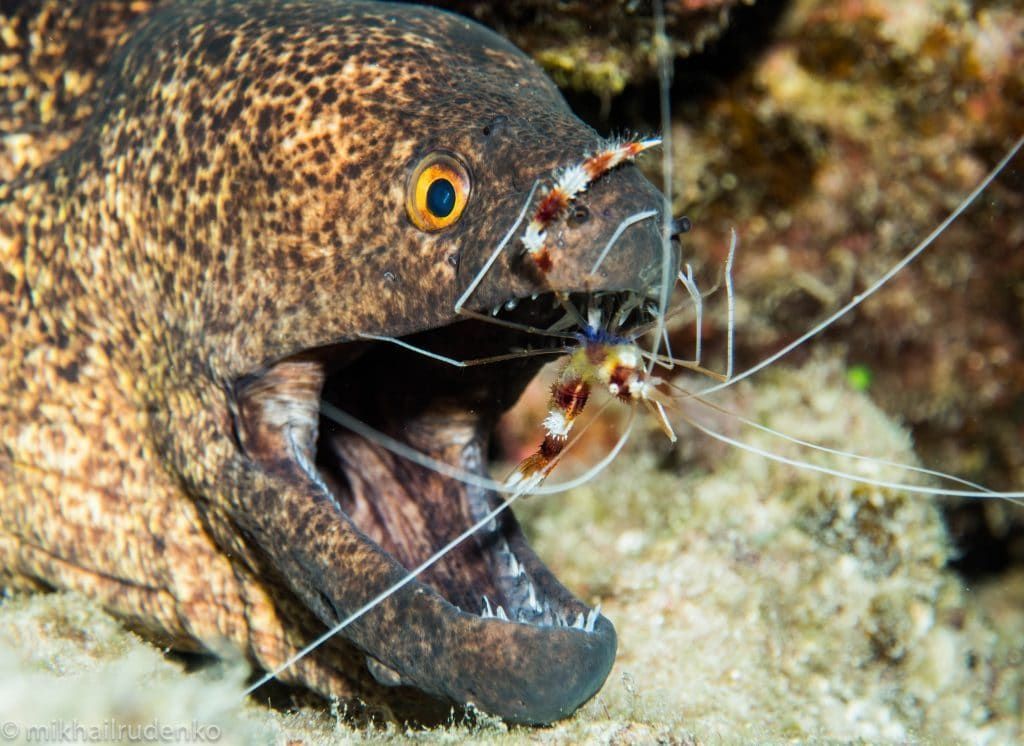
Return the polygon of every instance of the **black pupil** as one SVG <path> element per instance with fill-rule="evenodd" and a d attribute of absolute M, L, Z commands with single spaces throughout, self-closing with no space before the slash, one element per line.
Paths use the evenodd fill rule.
<path fill-rule="evenodd" d="M 452 183 L 448 179 L 440 178 L 432 182 L 427 191 L 426 200 L 427 207 L 434 216 L 441 218 L 447 217 L 454 209 L 456 198 L 456 192 Z"/>

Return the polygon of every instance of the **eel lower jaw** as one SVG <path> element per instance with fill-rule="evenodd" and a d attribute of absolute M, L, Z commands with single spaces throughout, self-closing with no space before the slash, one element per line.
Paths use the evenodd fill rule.
<path fill-rule="evenodd" d="M 545 359 L 531 358 L 472 368 L 452 368 L 385 343 L 358 343 L 296 356 L 239 382 L 236 388 L 239 442 L 248 456 L 330 502 L 340 524 L 355 524 L 366 562 L 412 569 L 489 513 L 502 499 L 490 490 L 465 484 L 395 455 L 382 446 L 319 416 L 321 398 L 377 430 L 442 463 L 484 477 L 490 434 L 500 414 L 513 403 Z M 612 624 L 565 589 L 532 551 L 510 511 L 504 511 L 422 573 L 412 586 L 434 597 L 436 636 L 455 646 L 436 660 L 419 660 L 426 644 L 413 645 L 405 638 L 422 625 L 422 600 L 398 605 L 387 629 L 340 632 L 366 653 L 368 670 L 380 684 L 409 685 L 461 704 L 469 703 L 512 722 L 545 723 L 568 715 L 599 690 L 614 660 L 616 641 Z M 506 351 L 516 340 L 483 324 L 471 322 L 418 335 L 410 341 L 453 357 Z M 301 598 L 304 585 L 330 600 L 328 613 L 306 601 L 328 626 L 355 608 L 317 585 L 321 574 L 347 574 L 347 584 L 366 583 L 344 557 L 324 556 L 317 559 L 320 570 L 294 584 Z M 366 566 L 366 577 L 395 577 L 394 573 Z M 370 599 L 387 587 L 366 587 L 360 594 Z"/>

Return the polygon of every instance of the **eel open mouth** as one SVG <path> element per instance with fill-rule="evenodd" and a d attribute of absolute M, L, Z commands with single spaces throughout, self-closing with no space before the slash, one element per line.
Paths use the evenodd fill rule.
<path fill-rule="evenodd" d="M 358 341 L 309 351 L 237 383 L 238 427 L 242 447 L 268 469 L 298 477 L 329 496 L 340 523 L 350 520 L 364 540 L 407 569 L 415 567 L 494 508 L 502 498 L 490 490 L 470 486 L 409 461 L 320 415 L 320 398 L 429 457 L 485 477 L 491 434 L 500 415 L 511 406 L 540 367 L 558 356 L 531 356 L 471 367 L 455 367 L 385 342 Z M 528 545 L 513 515 L 507 510 L 419 576 L 423 588 L 445 601 L 435 635 L 458 647 L 465 657 L 442 654 L 429 640 L 410 647 L 409 657 L 424 654 L 435 659 L 415 662 L 403 657 L 404 635 L 414 636 L 418 620 L 388 617 L 395 628 L 348 638 L 367 654 L 367 666 L 378 683 L 410 686 L 479 708 L 513 722 L 545 723 L 568 715 L 599 690 L 615 658 L 616 638 L 611 623 L 564 588 Z M 528 347 L 565 347 L 566 339 L 544 337 L 472 320 L 406 337 L 407 343 L 458 360 L 477 359 Z M 550 294 L 509 304 L 500 317 L 543 327 L 564 314 Z M 326 624 L 355 610 L 321 590 L 331 614 L 316 610 Z M 371 598 L 386 587 L 365 588 L 364 598 Z"/>

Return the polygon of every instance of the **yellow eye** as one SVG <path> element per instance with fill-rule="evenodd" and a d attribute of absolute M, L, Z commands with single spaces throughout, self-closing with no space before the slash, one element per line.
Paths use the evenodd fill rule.
<path fill-rule="evenodd" d="M 457 222 L 464 210 L 470 196 L 471 180 L 468 169 L 455 155 L 442 151 L 436 151 L 426 156 L 416 167 L 412 173 L 407 187 L 406 204 L 408 214 L 413 223 L 421 230 L 431 232 L 442 230 Z"/>

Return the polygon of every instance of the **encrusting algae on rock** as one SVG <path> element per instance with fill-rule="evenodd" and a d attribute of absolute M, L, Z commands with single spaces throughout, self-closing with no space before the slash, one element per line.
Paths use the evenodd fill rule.
<path fill-rule="evenodd" d="M 561 87 L 594 94 L 607 103 L 628 86 L 652 78 L 656 73 L 657 60 L 654 25 L 651 17 L 652 3 L 633 0 L 523 0 L 507 3 L 482 2 L 478 0 L 443 0 L 436 4 L 472 17 L 508 36 L 518 46 L 530 52 Z M 700 52 L 724 32 L 736 7 L 753 4 L 753 0 L 671 0 L 663 4 L 671 53 L 682 58 Z"/>
<path fill-rule="evenodd" d="M 863 289 L 934 228 L 1024 130 L 1024 20 L 1014 2 L 814 2 L 789 2 L 753 63 L 715 85 L 703 85 L 697 60 L 677 72 L 673 133 L 676 143 L 677 205 L 694 219 L 688 248 L 714 266 L 722 259 L 722 236 L 735 226 L 743 247 L 736 269 L 739 356 L 752 362 L 774 350 Z M 1019 407 L 1024 386 L 1024 317 L 1020 300 L 1024 274 L 1024 193 L 1020 154 L 973 208 L 953 224 L 929 251 L 854 314 L 838 322 L 822 339 L 849 363 L 870 370 L 872 398 L 911 428 L 923 462 L 1003 490 L 1024 484 L 1024 442 Z M 992 521 L 977 520 L 978 503 L 961 515 L 953 530 L 980 545 L 1002 541 L 1014 557 L 1024 557 L 1024 546 L 1013 540 L 1016 507 L 989 501 L 982 506 Z M 722 64 L 744 41 L 716 53 Z"/>

